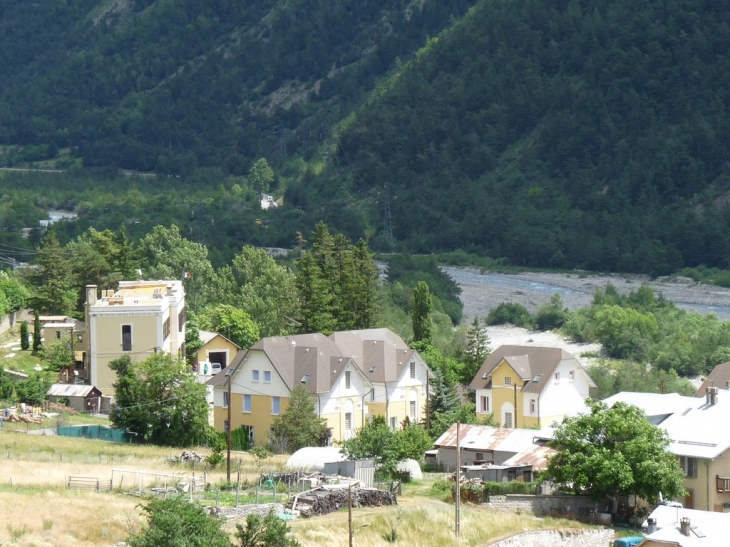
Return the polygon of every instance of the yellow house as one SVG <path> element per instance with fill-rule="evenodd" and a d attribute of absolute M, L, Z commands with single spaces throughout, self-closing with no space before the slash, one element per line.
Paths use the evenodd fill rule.
<path fill-rule="evenodd" d="M 86 334 L 86 327 L 84 322 L 65 316 L 40 316 L 42 327 L 42 335 L 46 346 L 60 341 L 67 337 L 72 350 L 73 362 L 69 364 L 73 370 L 64 368 L 59 375 L 60 381 L 64 383 L 80 383 L 89 380 L 88 360 L 87 356 L 88 350 L 88 340 Z"/>
<path fill-rule="evenodd" d="M 586 411 L 585 399 L 589 396 L 589 388 L 595 385 L 577 359 L 561 348 L 554 348 L 504 345 L 498 348 L 489 355 L 469 386 L 476 391 L 476 410 L 478 415 L 494 414 L 496 421 L 504 427 L 547 427 L 567 416 Z"/>
<path fill-rule="evenodd" d="M 88 341 L 89 382 L 97 387 L 106 395 L 113 393 L 113 385 L 116 381 L 116 375 L 108 366 L 109 362 L 126 355 L 134 361 L 142 361 L 159 351 L 175 354 L 181 353 L 184 347 L 186 314 L 184 289 L 181 280 L 164 281 L 154 281 L 120 281 L 118 290 L 102 290 L 100 295 L 95 285 L 88 285 L 86 289 L 87 299 L 85 308 L 86 330 Z"/>
<path fill-rule="evenodd" d="M 397 334 L 386 328 L 366 329 L 334 332 L 330 337 L 345 355 L 351 356 L 365 374 L 374 389 L 366 395 L 367 409 L 370 416 L 383 416 L 392 429 L 396 429 L 407 418 L 414 423 L 420 422 L 424 417 L 427 401 L 427 388 L 430 369 L 417 351 L 408 348 L 407 344 Z"/>
<path fill-rule="evenodd" d="M 201 374 L 205 372 L 200 366 L 206 363 L 210 365 L 215 364 L 219 364 L 221 370 L 225 369 L 231 362 L 241 348 L 236 344 L 221 334 L 213 332 L 201 330 L 199 333 L 199 337 L 203 344 L 194 355 L 191 356 L 191 362 Z"/>
<path fill-rule="evenodd" d="M 229 406 L 231 415 L 230 426 L 234 429 L 245 428 L 250 443 L 265 446 L 270 442 L 269 432 L 275 418 L 286 410 L 291 391 L 298 385 L 304 385 L 312 395 L 318 415 L 326 420 L 330 442 L 352 438 L 356 429 L 362 426 L 365 415 L 363 395 L 372 389 L 370 382 L 354 360 L 344 355 L 332 341 L 321 333 L 301 335 L 263 338 L 246 351 L 239 351 L 228 369 L 233 371 L 229 377 L 227 370 L 222 371 L 207 382 L 214 387 L 214 426 L 221 431 L 227 431 Z"/>

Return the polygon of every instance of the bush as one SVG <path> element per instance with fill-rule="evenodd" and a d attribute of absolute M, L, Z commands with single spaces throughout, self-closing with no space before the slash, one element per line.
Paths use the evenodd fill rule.
<path fill-rule="evenodd" d="M 511 324 L 519 327 L 528 328 L 532 328 L 533 324 L 532 318 L 526 308 L 520 304 L 508 303 L 502 303 L 494 309 L 489 312 L 486 321 L 487 325 L 494 326 L 492 325 Z"/>
<path fill-rule="evenodd" d="M 30 348 L 29 333 L 29 327 L 27 321 L 22 321 L 20 328 L 21 350 L 27 350 Z"/>

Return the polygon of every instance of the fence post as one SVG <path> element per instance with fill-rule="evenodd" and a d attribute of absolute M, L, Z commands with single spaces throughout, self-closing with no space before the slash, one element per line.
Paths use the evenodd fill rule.
<path fill-rule="evenodd" d="M 259 502 L 259 491 L 260 479 L 259 482 L 256 486 L 256 499 L 255 503 L 258 504 Z"/>

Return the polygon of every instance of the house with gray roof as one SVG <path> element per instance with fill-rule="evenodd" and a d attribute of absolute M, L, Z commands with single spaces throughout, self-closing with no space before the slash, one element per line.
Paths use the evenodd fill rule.
<path fill-rule="evenodd" d="M 504 427 L 544 427 L 549 426 L 565 417 L 588 411 L 585 401 L 589 394 L 589 388 L 595 385 L 577 358 L 561 348 L 503 345 L 494 350 L 487 358 L 469 385 L 475 392 L 477 413 L 483 415 L 493 413 L 498 423 Z"/>

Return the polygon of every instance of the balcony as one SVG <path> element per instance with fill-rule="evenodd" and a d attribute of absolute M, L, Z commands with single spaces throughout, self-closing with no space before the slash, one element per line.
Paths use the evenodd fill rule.
<path fill-rule="evenodd" d="M 730 477 L 720 477 L 718 474 L 716 477 L 716 484 L 717 492 L 721 493 L 730 492 Z"/>

